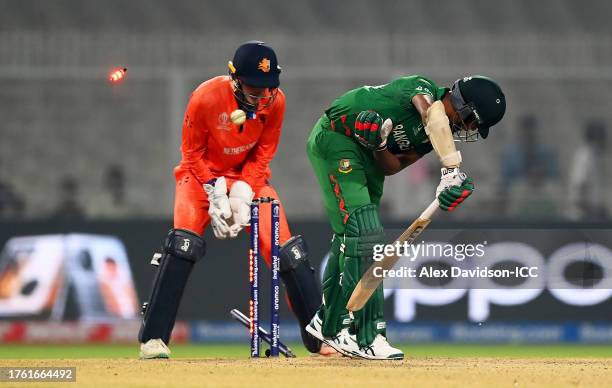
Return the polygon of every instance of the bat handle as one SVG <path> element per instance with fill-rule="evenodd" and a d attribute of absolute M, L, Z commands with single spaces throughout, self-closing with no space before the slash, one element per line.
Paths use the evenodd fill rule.
<path fill-rule="evenodd" d="M 439 203 L 437 198 L 431 202 L 431 203 L 421 214 L 419 218 L 425 220 L 431 220 L 431 219 L 433 215 L 439 207 Z"/>

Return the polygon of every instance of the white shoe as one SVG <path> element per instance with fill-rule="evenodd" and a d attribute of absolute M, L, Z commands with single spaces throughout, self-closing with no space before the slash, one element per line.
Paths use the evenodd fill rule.
<path fill-rule="evenodd" d="M 316 313 L 309 323 L 305 328 L 306 331 L 311 335 L 317 339 L 325 343 L 325 339 L 322 332 L 322 320 L 318 317 L 318 313 Z"/>
<path fill-rule="evenodd" d="M 149 339 L 146 343 L 142 343 L 140 349 L 140 359 L 151 359 L 162 358 L 166 359 L 170 357 L 171 351 L 161 339 Z"/>
<path fill-rule="evenodd" d="M 351 351 L 345 349 L 345 347 L 340 346 L 346 342 L 351 343 L 347 340 L 345 340 L 343 331 L 346 331 L 346 335 L 348 335 L 348 330 L 344 329 L 337 335 L 331 338 L 327 338 L 323 336 L 322 329 L 322 321 L 316 313 L 311 321 L 305 328 L 308 333 L 341 354 L 346 356 L 353 357 Z M 354 348 L 358 350 L 358 346 Z"/>
<path fill-rule="evenodd" d="M 326 343 L 340 353 L 346 356 L 354 358 L 360 358 L 359 351 L 360 350 L 355 335 L 350 335 L 348 328 L 343 328 L 337 335 L 330 339 L 327 339 Z"/>
<path fill-rule="evenodd" d="M 378 334 L 370 346 L 360 348 L 358 351 L 357 356 L 363 358 L 371 360 L 402 360 L 404 357 L 404 353 L 400 349 L 394 348 L 389 344 L 386 338 L 382 335 Z"/>

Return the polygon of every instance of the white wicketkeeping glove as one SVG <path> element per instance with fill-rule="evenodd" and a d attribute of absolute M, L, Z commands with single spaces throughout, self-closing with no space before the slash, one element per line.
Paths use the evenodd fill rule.
<path fill-rule="evenodd" d="M 436 198 L 438 198 L 439 194 L 446 189 L 452 186 L 457 186 L 461 185 L 463 181 L 467 178 L 466 174 L 460 171 L 458 167 L 454 168 L 441 168 L 441 180 L 436 190 Z"/>
<path fill-rule="evenodd" d="M 229 196 L 229 202 L 233 216 L 233 223 L 230 227 L 230 237 L 236 237 L 241 230 L 250 223 L 250 213 L 251 203 L 254 196 L 254 193 L 250 185 L 244 181 L 238 180 L 232 186 Z"/>
<path fill-rule="evenodd" d="M 230 228 L 226 220 L 230 219 L 232 215 L 229 200 L 227 194 L 227 184 L 224 177 L 220 177 L 209 183 L 204 184 L 204 189 L 208 195 L 209 204 L 209 208 L 208 212 L 210 216 L 214 234 L 217 239 L 224 239 L 230 234 Z"/>
<path fill-rule="evenodd" d="M 387 144 L 387 140 L 389 135 L 393 128 L 393 123 L 391 119 L 387 118 L 383 123 L 380 130 L 381 142 L 377 149 L 378 150 L 383 150 L 386 148 Z"/>

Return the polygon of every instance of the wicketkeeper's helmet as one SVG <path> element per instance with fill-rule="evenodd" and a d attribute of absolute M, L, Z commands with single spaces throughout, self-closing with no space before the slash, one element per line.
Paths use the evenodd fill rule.
<path fill-rule="evenodd" d="M 277 88 L 279 85 L 279 76 L 281 69 L 278 63 L 276 55 L 273 49 L 262 41 L 250 41 L 241 45 L 236 51 L 232 60 L 228 64 L 231 76 L 237 78 L 246 85 L 261 88 Z"/>

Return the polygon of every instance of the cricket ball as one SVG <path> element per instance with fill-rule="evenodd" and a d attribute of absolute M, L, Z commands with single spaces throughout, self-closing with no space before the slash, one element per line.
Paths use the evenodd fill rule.
<path fill-rule="evenodd" d="M 245 122 L 246 118 L 246 114 L 243 110 L 239 109 L 238 109 L 234 111 L 233 111 L 230 116 L 232 123 L 236 125 L 241 125 Z"/>

